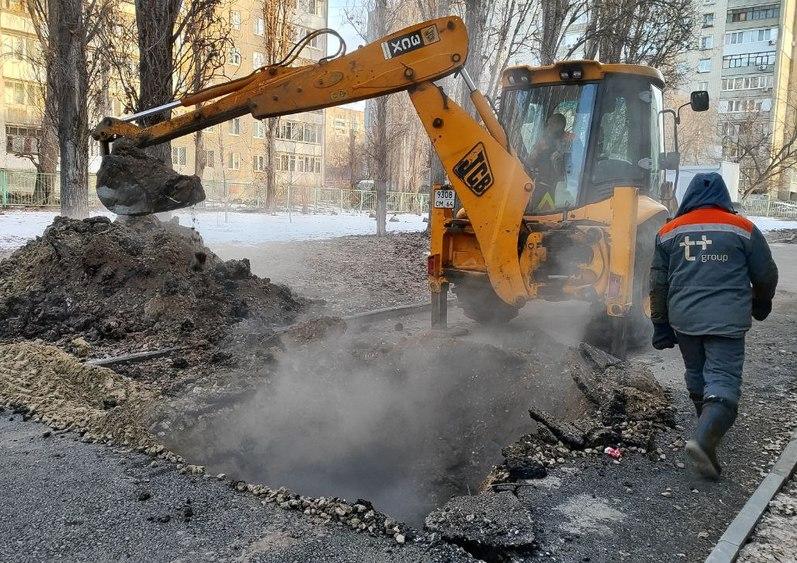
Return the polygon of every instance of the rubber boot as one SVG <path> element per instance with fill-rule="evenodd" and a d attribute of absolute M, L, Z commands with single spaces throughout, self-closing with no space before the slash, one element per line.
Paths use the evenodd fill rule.
<path fill-rule="evenodd" d="M 695 393 L 690 393 L 689 395 L 694 405 L 698 419 L 702 412 L 703 406 L 703 402 L 704 402 L 702 393 L 699 394 Z"/>
<path fill-rule="evenodd" d="M 737 406 L 720 398 L 708 397 L 703 404 L 694 439 L 687 442 L 685 448 L 696 469 L 703 477 L 714 480 L 720 479 L 721 467 L 717 458 L 717 452 L 721 439 L 731 427 L 736 418 Z"/>

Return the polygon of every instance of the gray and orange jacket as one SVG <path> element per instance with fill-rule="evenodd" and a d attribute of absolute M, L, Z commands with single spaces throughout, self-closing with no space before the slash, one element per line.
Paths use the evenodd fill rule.
<path fill-rule="evenodd" d="M 734 337 L 742 336 L 750 328 L 752 299 L 772 300 L 777 285 L 778 271 L 763 235 L 753 223 L 735 213 L 724 181 L 718 173 L 696 175 L 690 183 L 674 219 L 665 224 L 657 234 L 651 272 L 651 320 L 655 323 L 668 323 L 678 332 L 690 335 L 716 335 Z"/>

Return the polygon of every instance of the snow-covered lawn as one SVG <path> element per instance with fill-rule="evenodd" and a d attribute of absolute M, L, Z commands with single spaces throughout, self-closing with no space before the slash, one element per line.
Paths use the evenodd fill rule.
<path fill-rule="evenodd" d="M 763 232 L 786 229 L 797 229 L 797 220 L 791 220 L 766 217 L 754 217 L 752 216 L 747 218 L 750 220 Z"/>
<path fill-rule="evenodd" d="M 257 213 L 208 211 L 185 211 L 176 213 L 182 225 L 195 227 L 208 244 L 226 244 L 253 245 L 266 242 L 323 239 L 348 235 L 371 234 L 375 233 L 375 220 L 365 214 L 355 213 L 335 215 L 325 214 L 309 215 L 280 213 L 274 215 Z M 40 235 L 56 216 L 56 212 L 14 210 L 0 211 L 0 250 L 5 251 L 13 250 L 23 245 L 29 240 Z M 401 214 L 394 217 L 399 220 L 387 223 L 388 232 L 422 231 L 426 226 L 421 215 Z M 765 217 L 749 217 L 763 232 L 781 229 L 797 229 L 797 220 L 782 220 Z M 99 213 L 114 218 L 110 212 Z"/>
<path fill-rule="evenodd" d="M 373 234 L 376 228 L 375 220 L 361 213 L 333 215 L 327 214 L 309 215 L 280 213 L 274 215 L 258 213 L 232 212 L 228 213 L 212 211 L 189 211 L 176 213 L 182 225 L 195 227 L 207 244 L 231 243 L 245 245 L 252 245 L 266 242 L 306 240 L 331 238 L 348 235 Z M 0 213 L 0 250 L 13 250 L 23 245 L 29 240 L 41 234 L 58 213 L 41 211 L 8 210 Z M 421 231 L 427 228 L 422 216 L 411 214 L 400 214 L 395 216 L 398 221 L 388 221 L 387 232 Z M 110 212 L 94 214 L 115 217 Z"/>

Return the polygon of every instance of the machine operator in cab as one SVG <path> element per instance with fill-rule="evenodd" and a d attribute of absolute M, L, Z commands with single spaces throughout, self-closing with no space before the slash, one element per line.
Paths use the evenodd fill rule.
<path fill-rule="evenodd" d="M 551 201 L 555 201 L 554 195 L 558 184 L 565 180 L 565 158 L 570 149 L 574 137 L 573 133 L 566 130 L 567 122 L 565 116 L 560 113 L 553 113 L 546 122 L 545 128 L 539 140 L 534 146 L 528 156 L 530 167 L 536 171 L 535 177 L 535 191 L 539 194 L 544 192 L 550 194 Z M 535 209 L 532 211 L 545 211 Z"/>

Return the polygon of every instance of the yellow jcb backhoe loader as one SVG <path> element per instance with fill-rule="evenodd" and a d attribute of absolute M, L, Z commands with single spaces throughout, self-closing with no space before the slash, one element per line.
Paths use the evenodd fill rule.
<path fill-rule="evenodd" d="M 468 55 L 468 34 L 461 18 L 450 16 L 414 25 L 346 54 L 343 44 L 338 53 L 309 66 L 288 66 L 313 36 L 333 30 L 318 30 L 301 41 L 283 62 L 257 70 L 249 76 L 203 90 L 178 101 L 125 118 L 106 118 L 91 132 L 108 155 L 110 142 L 122 139 L 139 148 L 155 145 L 245 114 L 261 119 L 328 107 L 406 90 L 449 177 L 450 185 L 436 186 L 432 197 L 431 238 L 428 272 L 433 301 L 433 325 L 445 324 L 447 292 L 450 283 L 467 316 L 482 322 L 507 322 L 528 299 L 579 299 L 595 303 L 595 333 L 610 336 L 612 352 L 623 355 L 627 318 L 644 317 L 647 276 L 654 233 L 667 217 L 667 209 L 655 201 L 662 180 L 665 161 L 676 160 L 663 150 L 662 75 L 650 67 L 573 61 L 542 67 L 512 67 L 503 73 L 499 117 L 462 68 Z M 102 186 L 104 202 L 112 212 L 141 214 L 161 211 L 156 207 L 133 205 L 136 195 L 121 178 L 117 195 L 113 180 Z M 472 117 L 432 82 L 459 71 L 467 86 L 478 117 Z M 174 108 L 194 106 L 204 105 L 144 129 L 132 123 L 136 118 Z M 692 108 L 701 111 L 709 105 L 706 92 L 693 93 Z M 192 201 L 178 202 L 173 195 L 168 208 L 189 205 Z M 461 202 L 461 210 L 454 215 L 455 201 Z"/>

